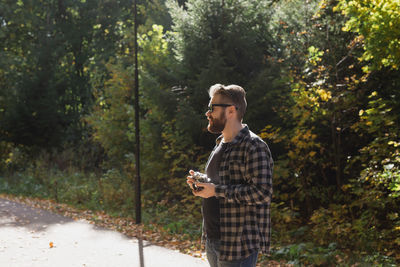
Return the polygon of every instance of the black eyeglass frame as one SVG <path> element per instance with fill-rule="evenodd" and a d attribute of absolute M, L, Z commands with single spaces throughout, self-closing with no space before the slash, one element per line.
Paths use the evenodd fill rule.
<path fill-rule="evenodd" d="M 210 104 L 208 107 L 208 112 L 212 112 L 211 113 L 214 111 L 214 107 L 218 106 L 223 107 L 235 106 L 232 104 Z M 236 110 L 238 110 L 238 109 L 235 105 Z"/>

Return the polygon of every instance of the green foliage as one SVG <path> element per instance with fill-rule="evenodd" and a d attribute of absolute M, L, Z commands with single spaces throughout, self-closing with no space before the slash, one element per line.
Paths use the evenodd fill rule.
<path fill-rule="evenodd" d="M 134 110 L 132 104 L 133 72 L 132 68 L 124 68 L 123 62 L 116 65 L 109 65 L 111 78 L 105 84 L 105 88 L 100 88 L 94 92 L 97 102 L 94 107 L 92 113 L 85 119 L 93 128 L 93 138 L 100 143 L 109 157 L 111 162 L 115 166 L 121 166 L 126 160 L 126 155 L 132 150 L 134 138 L 133 131 L 134 133 Z"/>
<path fill-rule="evenodd" d="M 287 206 L 293 213 L 300 212 L 300 218 L 307 218 L 309 229 L 296 237 L 302 240 L 309 238 L 321 245 L 326 246 L 333 240 L 342 246 L 358 250 L 371 251 L 375 249 L 383 253 L 396 251 L 398 219 L 395 210 L 398 203 L 398 150 L 397 146 L 399 113 L 398 94 L 395 89 L 398 82 L 394 72 L 385 70 L 365 75 L 362 70 L 366 63 L 355 60 L 360 51 L 354 40 L 355 36 L 339 30 L 344 26 L 344 19 L 333 12 L 334 2 L 322 1 L 317 5 L 308 5 L 303 8 L 314 17 L 302 23 L 291 18 L 306 11 L 293 11 L 296 6 L 285 5 L 285 1 L 277 3 L 280 15 L 273 26 L 279 37 L 289 45 L 283 51 L 281 60 L 291 68 L 291 92 L 285 104 L 279 108 L 282 121 L 277 127 L 272 124 L 265 127 L 261 134 L 262 137 L 285 146 L 287 152 L 276 161 L 274 185 L 277 201 L 281 201 L 279 212 L 288 215 Z M 279 231 L 286 231 L 281 222 L 278 216 Z M 297 41 L 286 41 L 293 39 L 292 35 L 298 37 Z M 288 217 L 292 222 L 296 222 L 295 217 Z M 383 77 L 389 81 L 381 83 Z M 289 56 L 295 56 L 294 60 L 290 60 Z M 343 47 L 343 42 L 350 45 Z"/>
<path fill-rule="evenodd" d="M 276 88 L 271 86 L 280 79 L 279 75 L 267 75 L 271 73 L 279 73 L 279 69 L 269 61 L 269 55 L 276 50 L 275 41 L 271 36 L 269 29 L 269 19 L 272 13 L 271 1 L 267 0 L 233 1 L 211 1 L 191 0 L 186 3 L 184 7 L 179 6 L 176 1 L 167 1 L 174 24 L 172 28 L 174 32 L 172 42 L 175 55 L 180 64 L 183 71 L 182 80 L 179 84 L 186 96 L 189 104 L 197 114 L 204 115 L 204 108 L 207 104 L 208 98 L 207 89 L 214 83 L 239 84 L 247 90 L 249 103 L 261 102 L 260 105 L 250 105 L 246 117 L 255 122 L 253 130 L 257 131 L 264 126 L 257 121 L 263 113 L 263 119 L 274 118 L 274 113 L 269 105 L 265 105 L 265 95 L 272 92 L 279 92 L 282 86 Z M 201 125 L 197 124 L 194 128 L 200 133 Z"/>
<path fill-rule="evenodd" d="M 372 68 L 377 68 L 388 67 L 399 70 L 400 64 L 400 6 L 398 0 L 387 0 L 383 1 L 377 0 L 341 0 L 337 7 L 342 13 L 349 18 L 344 28 L 345 31 L 351 31 L 357 33 L 356 41 L 363 44 L 364 52 L 361 59 L 372 63 Z M 366 72 L 371 67 L 367 65 L 363 67 Z"/>
<path fill-rule="evenodd" d="M 315 26 L 313 19 L 317 9 L 319 1 L 289 1 L 276 1 L 273 5 L 274 11 L 271 20 L 271 25 L 274 34 L 273 37 L 278 40 L 277 45 L 277 49 L 271 54 L 276 59 L 274 60 L 290 62 L 294 71 L 303 66 L 305 58 L 308 53 L 308 49 L 310 44 L 315 37 Z"/>
<path fill-rule="evenodd" d="M 282 48 L 282 57 L 276 59 L 282 61 L 286 69 L 291 69 L 285 73 L 290 79 L 290 91 L 282 105 L 276 107 L 281 118 L 278 125 L 271 124 L 266 126 L 260 136 L 283 146 L 285 150 L 284 154 L 276 161 L 274 185 L 279 192 L 276 197 L 288 204 L 292 200 L 303 216 L 310 216 L 314 208 L 330 203 L 332 199 L 340 197 L 341 186 L 347 178 L 342 171 L 346 156 L 357 152 L 356 141 L 352 147 L 344 144 L 354 136 L 348 131 L 349 126 L 353 120 L 357 118 L 357 114 L 351 113 L 355 106 L 360 105 L 357 101 L 351 79 L 347 76 L 354 77 L 359 76 L 355 70 L 346 68 L 349 64 L 354 64 L 354 60 L 346 60 L 348 52 L 342 44 L 351 40 L 349 36 L 338 29 L 343 22 L 343 18 L 332 12 L 332 7 L 313 1 L 309 2 L 305 5 L 300 1 L 291 1 L 291 6 L 285 1 L 276 4 L 279 16 L 274 17 L 274 30 L 278 38 L 282 40 L 286 46 Z M 303 14 L 309 15 L 301 19 L 294 19 Z M 338 63 L 343 65 L 338 68 Z"/>
<path fill-rule="evenodd" d="M 294 266 L 330 266 L 337 265 L 338 261 L 338 257 L 341 253 L 337 249 L 337 245 L 334 243 L 330 243 L 328 247 L 320 247 L 316 246 L 312 243 L 301 243 L 297 244 L 294 244 L 283 247 L 272 252 L 272 259 L 279 260 L 283 259 L 287 260 L 287 264 L 291 264 Z"/>
<path fill-rule="evenodd" d="M 144 23 L 140 23 L 140 27 L 144 27 L 147 29 L 151 29 L 155 25 L 161 25 L 169 31 L 172 23 L 170 15 L 165 4 L 166 0 L 153 0 L 151 1 L 138 1 L 139 5 L 139 16 L 143 17 L 145 21 Z"/>
<path fill-rule="evenodd" d="M 103 210 L 125 216 L 131 216 L 131 213 L 134 208 L 134 198 L 132 189 L 128 179 L 118 171 L 114 170 L 109 171 L 100 177 L 96 176 L 94 173 L 88 174 L 71 169 L 68 171 L 61 171 L 54 168 L 50 169 L 43 165 L 37 165 L 36 167 L 32 167 L 24 171 L 11 176 L 3 177 L 0 184 L 0 191 L 3 193 L 9 193 L 13 194 L 44 198 L 52 198 L 62 203 L 67 203 L 82 208 L 86 208 L 96 210 Z"/>
<path fill-rule="evenodd" d="M 127 177 L 122 173 L 114 169 L 109 170 L 99 179 L 97 191 L 93 191 L 99 194 L 99 200 L 100 204 L 105 210 L 116 211 L 125 215 L 130 215 L 134 207 L 134 192 L 132 189 L 132 184 L 129 178 L 131 177 Z"/>
<path fill-rule="evenodd" d="M 143 187 L 146 197 L 145 206 L 148 210 L 151 218 L 145 219 L 150 223 L 166 223 L 170 231 L 176 231 L 176 227 L 183 230 L 183 225 L 178 227 L 171 221 L 170 214 L 175 214 L 179 221 L 189 221 L 198 233 L 200 212 L 198 208 L 193 211 L 195 215 L 189 220 L 186 215 L 179 212 L 181 207 L 199 206 L 197 201 L 193 198 L 186 185 L 185 178 L 190 168 L 198 168 L 204 158 L 198 157 L 203 154 L 202 150 L 193 146 L 193 140 L 190 135 L 193 119 L 197 116 L 186 101 L 178 94 L 171 91 L 172 83 L 176 81 L 175 60 L 170 51 L 167 39 L 171 33 L 163 31 L 163 27 L 154 24 L 152 29 L 142 34 L 139 39 L 139 45 L 140 49 L 139 62 L 142 62 L 140 72 L 141 112 L 142 175 Z M 133 171 L 133 165 L 132 142 L 134 138 L 132 101 L 132 97 L 130 93 L 133 89 L 132 50 L 132 31 L 128 30 L 124 41 L 125 47 L 122 54 L 117 57 L 116 61 L 109 63 L 110 77 L 96 93 L 97 102 L 91 115 L 86 119 L 93 128 L 93 137 L 102 145 L 109 158 L 106 166 L 120 166 L 127 175 Z M 110 200 L 115 198 L 112 187 L 105 191 Z M 161 201 L 169 204 L 161 210 L 153 207 L 158 205 Z"/>
<path fill-rule="evenodd" d="M 399 265 L 397 263 L 396 265 L 396 260 L 392 257 L 386 256 L 375 252 L 370 255 L 364 255 L 356 257 L 356 262 L 359 262 L 360 265 L 365 265 L 369 266 L 374 265 L 372 266 L 387 267 L 394 267 Z"/>
<path fill-rule="evenodd" d="M 399 95 L 396 89 L 398 82 L 396 71 L 385 71 L 384 66 L 398 71 L 399 59 L 399 42 L 398 38 L 399 28 L 391 25 L 397 25 L 400 10 L 397 1 L 340 1 L 338 7 L 348 18 L 344 31 L 354 31 L 358 35 L 353 42 L 364 44 L 364 53 L 361 58 L 365 65 L 363 69 L 367 74 L 364 79 L 364 86 L 380 76 L 379 72 L 371 72 L 371 70 L 380 70 L 389 82 L 383 82 L 368 95 L 368 101 L 364 108 L 359 110 L 359 121 L 351 126 L 360 136 L 367 136 L 371 138 L 360 150 L 360 154 L 350 161 L 349 168 L 358 162 L 361 166 L 360 176 L 352 184 L 348 186 L 349 190 L 359 197 L 359 201 L 352 203 L 359 208 L 367 207 L 368 216 L 373 218 L 373 228 L 381 233 L 377 238 L 380 244 L 385 243 L 387 248 L 397 248 L 399 243 L 398 234 L 399 219 L 395 209 L 399 203 L 398 193 L 399 183 L 399 151 L 398 147 L 399 131 L 398 127 L 399 117 Z"/>
<path fill-rule="evenodd" d="M 354 254 L 346 255 L 340 251 L 337 243 L 331 243 L 326 246 L 318 246 L 310 242 L 305 243 L 298 243 L 285 246 L 273 250 L 270 258 L 279 261 L 284 260 L 292 266 L 351 266 L 355 265 L 364 266 L 382 266 L 392 267 L 397 266 L 395 258 L 383 255 L 377 252 L 374 252 L 368 255 L 364 253 L 360 254 Z"/>
<path fill-rule="evenodd" d="M 313 241 L 321 245 L 326 245 L 331 240 L 336 240 L 340 247 L 346 247 L 356 249 L 363 247 L 364 249 L 371 250 L 381 244 L 383 240 L 379 240 L 382 234 L 375 230 L 377 226 L 376 215 L 370 208 L 362 211 L 358 210 L 356 206 L 341 205 L 337 205 L 331 204 L 328 209 L 322 208 L 314 212 L 310 219 L 310 223 L 312 227 L 311 233 Z"/>
<path fill-rule="evenodd" d="M 11 171 L 16 171 L 23 167 L 23 166 L 26 162 L 26 160 L 25 156 L 23 152 L 23 148 L 22 146 L 16 147 L 11 143 L 3 141 L 0 141 L 0 173 L 5 173 Z"/>
<path fill-rule="evenodd" d="M 198 239 L 201 235 L 202 219 L 200 211 L 201 203 L 201 199 L 192 199 L 194 203 L 181 202 L 171 206 L 166 199 L 159 202 L 147 201 L 146 200 L 143 218 L 144 223 L 150 225 L 155 224 L 160 225 L 170 233 L 180 235 L 187 234 L 194 239 Z M 183 207 L 188 212 L 182 213 Z"/>
<path fill-rule="evenodd" d="M 102 61 L 107 60 L 119 48 L 115 46 L 121 37 L 118 27 L 123 24 L 127 10 L 130 6 L 130 1 L 120 1 L 117 5 L 110 2 L 86 1 L 70 2 L 72 1 L 37 0 L 33 1 L 1 1 L 0 56 L 3 64 L 0 68 L 0 83 L 2 89 L 0 93 L 1 117 L 0 125 L 3 139 L 19 144 L 42 147 L 61 147 L 66 143 L 78 143 L 86 132 L 85 126 L 80 119 L 87 113 L 91 104 L 91 91 L 89 81 L 90 69 L 98 69 Z"/>
<path fill-rule="evenodd" d="M 358 132 L 362 134 L 368 133 L 375 138 L 365 147 L 361 151 L 361 157 L 365 162 L 367 158 L 370 164 L 365 164 L 373 171 L 385 170 L 389 171 L 392 169 L 396 172 L 396 167 L 393 169 L 393 167 L 398 165 L 399 161 L 399 152 L 397 139 L 399 141 L 399 130 L 396 124 L 399 119 L 399 115 L 394 110 L 398 104 L 394 100 L 394 94 L 388 100 L 381 97 L 379 97 L 379 92 L 373 91 L 369 97 L 367 109 L 359 111 L 360 121 L 352 126 Z M 366 179 L 369 179 L 367 170 L 363 176 Z"/>

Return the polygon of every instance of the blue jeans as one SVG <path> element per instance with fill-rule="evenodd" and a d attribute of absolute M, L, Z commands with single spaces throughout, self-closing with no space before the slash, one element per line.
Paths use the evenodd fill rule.
<path fill-rule="evenodd" d="M 221 261 L 219 258 L 219 251 L 220 241 L 218 240 L 211 240 L 207 239 L 206 242 L 206 250 L 207 258 L 211 267 L 255 267 L 256 265 L 257 260 L 258 256 L 258 251 L 256 251 L 248 257 L 244 259 L 232 261 Z"/>

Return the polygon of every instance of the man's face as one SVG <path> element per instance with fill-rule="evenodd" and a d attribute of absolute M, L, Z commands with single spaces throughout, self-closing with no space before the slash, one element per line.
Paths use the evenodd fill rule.
<path fill-rule="evenodd" d="M 205 115 L 206 115 L 209 122 L 207 128 L 209 132 L 216 134 L 220 133 L 224 130 L 227 120 L 225 115 L 225 111 L 226 107 L 222 106 L 211 106 L 214 104 L 226 104 L 228 103 L 223 103 L 220 101 L 220 97 L 221 96 L 217 95 L 212 98 L 211 98 L 210 102 L 209 107 L 212 107 L 212 110 L 208 110 Z"/>

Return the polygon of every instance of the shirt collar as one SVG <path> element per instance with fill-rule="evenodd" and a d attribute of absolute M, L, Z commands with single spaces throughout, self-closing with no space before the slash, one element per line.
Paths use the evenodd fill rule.
<path fill-rule="evenodd" d="M 241 129 L 234 139 L 231 142 L 227 143 L 232 145 L 241 142 L 245 136 L 249 135 L 249 129 L 247 125 L 245 123 L 243 129 Z M 223 137 L 222 133 L 216 140 L 217 145 L 218 143 L 219 145 L 223 138 Z"/>

